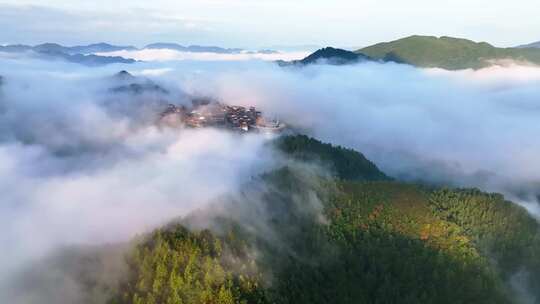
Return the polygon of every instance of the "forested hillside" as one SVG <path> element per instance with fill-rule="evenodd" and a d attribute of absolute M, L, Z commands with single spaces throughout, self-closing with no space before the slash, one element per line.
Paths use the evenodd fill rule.
<path fill-rule="evenodd" d="M 391 181 L 370 162 L 357 152 L 324 144 L 304 136 L 281 138 L 277 144 L 285 152 L 302 161 L 322 161 L 335 170 L 336 178 L 321 177 L 312 172 L 300 172 L 302 167 L 290 166 L 255 179 L 248 189 L 258 188 L 256 196 L 248 191 L 237 197 L 223 198 L 230 209 L 247 208 L 247 215 L 263 210 L 264 216 L 232 216 L 228 213 L 217 212 L 205 215 L 212 223 L 208 229 L 198 228 L 199 216 L 185 217 L 144 237 L 128 256 L 130 274 L 111 303 L 393 303 L 518 303 L 526 299 L 539 302 L 540 244 L 538 223 L 523 209 L 495 194 L 486 194 L 477 190 L 443 189 L 427 190 L 423 187 Z M 516 285 L 516 275 L 523 279 Z"/>
<path fill-rule="evenodd" d="M 370 161 L 362 154 L 354 150 L 323 143 L 317 140 L 304 135 L 298 135 L 294 136 L 288 136 L 280 138 L 276 141 L 276 145 L 280 151 L 284 152 L 288 156 L 294 159 L 308 163 L 314 163 L 329 169 L 337 178 L 348 180 L 389 180 L 390 178 L 380 171 L 376 165 Z"/>
<path fill-rule="evenodd" d="M 296 63 L 305 64 L 312 64 L 324 61 L 327 63 L 337 65 L 357 63 L 357 62 L 371 60 L 368 56 L 341 49 L 329 47 L 327 47 L 318 50 L 301 60 L 293 62 Z"/>
<path fill-rule="evenodd" d="M 531 63 L 540 64 L 540 50 L 533 48 L 498 48 L 484 42 L 475 42 L 470 40 L 448 37 L 416 36 L 412 36 L 389 42 L 381 43 L 358 50 L 357 53 L 366 55 L 375 59 L 405 63 L 420 67 L 437 67 L 451 70 L 468 69 L 478 69 L 491 65 L 490 61 L 508 59 L 518 61 L 526 61 Z"/>

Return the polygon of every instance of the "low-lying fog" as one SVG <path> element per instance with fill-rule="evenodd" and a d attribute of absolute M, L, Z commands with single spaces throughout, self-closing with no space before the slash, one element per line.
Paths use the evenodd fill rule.
<path fill-rule="evenodd" d="M 105 56 L 117 56 L 142 61 L 176 61 L 181 60 L 214 61 L 266 60 L 265 61 L 285 60 L 283 61 L 299 60 L 309 55 L 309 52 L 304 51 L 290 52 L 273 52 L 269 53 L 259 52 L 249 52 L 245 51 L 241 53 L 222 54 L 207 52 L 184 52 L 168 49 L 145 49 L 141 50 L 126 50 L 102 53 L 96 53 L 96 55 Z"/>
<path fill-rule="evenodd" d="M 252 177 L 276 166 L 278 158 L 264 146 L 273 137 L 265 135 L 243 136 L 215 130 L 179 130 L 158 128 L 153 123 L 157 117 L 156 105 L 164 103 L 164 97 L 153 94 L 138 96 L 112 93 L 109 89 L 119 84 L 112 76 L 122 69 L 151 79 L 168 90 L 167 102 L 187 103 L 188 95 L 213 97 L 227 104 L 253 105 L 316 138 L 359 150 L 387 173 L 400 179 L 472 187 L 504 193 L 538 215 L 537 197 L 540 193 L 540 122 L 540 67 L 508 65 L 476 70 L 452 72 L 435 69 L 421 69 L 395 64 L 364 63 L 348 66 L 311 65 L 303 68 L 285 67 L 259 60 L 223 61 L 173 60 L 90 68 L 58 61 L 48 62 L 13 56 L 0 57 L 0 75 L 4 77 L 0 90 L 0 226 L 0 284 L 7 282 L 15 270 L 30 259 L 42 257 L 59 246 L 78 244 L 98 244 L 126 241 L 135 235 L 198 208 L 223 193 L 233 192 Z"/>

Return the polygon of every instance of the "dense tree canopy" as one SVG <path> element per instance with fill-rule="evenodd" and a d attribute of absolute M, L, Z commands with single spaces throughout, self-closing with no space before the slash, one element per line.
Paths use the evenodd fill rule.
<path fill-rule="evenodd" d="M 355 51 L 359 54 L 363 54 L 379 60 L 410 64 L 419 67 L 437 67 L 451 70 L 470 69 L 477 69 L 487 67 L 497 60 L 505 60 L 526 61 L 537 64 L 540 63 L 540 50 L 533 48 L 498 48 L 484 42 L 475 42 L 471 40 L 449 37 L 420 36 L 416 35 L 389 42 L 380 43 Z"/>
<path fill-rule="evenodd" d="M 510 284 L 514 276 L 525 271 L 527 280 L 521 292 L 529 290 L 529 297 L 539 299 L 540 253 L 539 225 L 524 209 L 504 199 L 501 195 L 484 193 L 473 189 L 443 189 L 427 190 L 423 187 L 391 181 L 359 153 L 322 144 L 315 140 L 301 136 L 281 139 L 278 146 L 299 160 L 311 161 L 315 158 L 328 163 L 336 169 L 338 179 L 316 176 L 312 173 L 298 172 L 296 167 L 287 167 L 265 175 L 254 182 L 264 184 L 262 194 L 255 196 L 246 193 L 222 203 L 234 206 L 241 204 L 264 210 L 267 217 L 254 219 L 231 218 L 219 213 L 211 215 L 214 225 L 209 229 L 193 229 L 193 219 L 187 217 L 145 236 L 128 257 L 131 274 L 111 303 L 516 303 L 523 296 Z"/>
<path fill-rule="evenodd" d="M 287 154 L 288 156 L 301 161 L 318 164 L 326 167 L 332 171 L 337 178 L 345 180 L 387 180 L 391 179 L 378 169 L 379 168 L 362 154 L 354 150 L 328 144 L 319 141 L 304 135 L 298 135 L 296 136 L 289 136 L 283 137 L 277 140 L 276 144 L 280 150 Z"/>

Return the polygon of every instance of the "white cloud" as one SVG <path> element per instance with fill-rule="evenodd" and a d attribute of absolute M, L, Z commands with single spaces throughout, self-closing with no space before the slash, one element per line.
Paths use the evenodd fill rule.
<path fill-rule="evenodd" d="M 186 89 L 216 96 L 225 101 L 247 104 L 255 104 L 268 112 L 275 114 L 324 140 L 363 151 L 391 174 L 405 178 L 416 178 L 468 186 L 477 186 L 487 190 L 509 191 L 519 189 L 536 192 L 535 188 L 540 182 L 540 145 L 534 139 L 540 130 L 536 117 L 540 109 L 537 103 L 540 92 L 540 68 L 529 66 L 503 66 L 474 71 L 453 72 L 437 70 L 423 70 L 403 65 L 366 63 L 353 66 L 312 66 L 301 69 L 284 69 L 272 65 L 240 66 L 232 72 L 227 64 L 198 67 L 197 75 L 184 76 Z M 178 68 L 185 74 L 186 63 Z"/>
<path fill-rule="evenodd" d="M 253 105 L 322 140 L 359 150 L 390 174 L 401 178 L 479 187 L 511 194 L 533 212 L 538 210 L 536 199 L 540 183 L 540 144 L 536 139 L 540 131 L 538 122 L 540 89 L 540 68 L 529 66 L 503 66 L 474 71 L 453 72 L 391 64 L 366 63 L 349 66 L 315 66 L 283 68 L 262 60 L 220 61 L 171 60 L 112 66 L 93 69 L 70 64 L 23 59 L 1 58 L 0 73 L 6 79 L 0 93 L 0 190 L 4 194 L 0 207 L 1 251 L 0 280 L 9 278 L 11 268 L 65 244 L 100 243 L 127 240 L 135 234 L 202 206 L 217 196 L 235 190 L 254 175 L 274 167 L 276 159 L 264 145 L 270 139 L 262 136 L 242 136 L 214 130 L 161 130 L 153 126 L 157 109 L 152 106 L 160 98 L 112 98 L 106 90 L 115 83 L 109 76 L 121 69 L 126 69 L 136 75 L 146 75 L 171 91 L 170 101 L 182 103 L 183 92 L 195 95 L 211 96 L 230 104 Z"/>
<path fill-rule="evenodd" d="M 183 52 L 167 49 L 145 49 L 143 50 L 130 51 L 126 50 L 113 52 L 99 53 L 96 55 L 109 56 L 121 56 L 121 57 L 144 61 L 173 61 L 180 60 L 203 61 L 228 61 L 251 60 L 256 60 L 254 59 L 270 61 L 283 60 L 288 61 L 301 59 L 310 54 L 307 52 L 284 52 L 267 54 L 263 53 L 251 53 L 247 52 L 232 54 L 225 54 L 205 52 Z"/>
<path fill-rule="evenodd" d="M 215 130 L 160 129 L 153 125 L 159 112 L 149 113 L 151 120 L 139 120 L 140 115 L 130 116 L 130 107 L 140 107 L 136 97 L 112 97 L 106 90 L 117 84 L 108 74 L 106 78 L 98 77 L 103 72 L 67 64 L 64 71 L 52 73 L 41 71 L 37 65 L 62 68 L 61 64 L 33 61 L 34 65 L 9 73 L 12 61 L 5 61 L 0 73 L 8 78 L 0 93 L 0 191 L 4 192 L 0 206 L 0 244 L 3 249 L 0 253 L 0 294 L 14 271 L 62 246 L 122 242 L 172 219 L 202 207 L 219 196 L 237 191 L 240 186 L 273 166 L 276 159 L 269 150 L 262 147 L 273 137 L 269 135 L 243 135 Z M 80 71 L 87 73 L 80 77 Z"/>

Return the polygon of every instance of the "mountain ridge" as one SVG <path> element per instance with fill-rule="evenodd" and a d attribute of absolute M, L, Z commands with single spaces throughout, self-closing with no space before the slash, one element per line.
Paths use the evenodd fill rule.
<path fill-rule="evenodd" d="M 44 43 L 33 46 L 23 45 L 21 44 L 0 46 L 0 52 L 13 53 L 35 53 L 38 57 L 43 59 L 62 60 L 68 62 L 80 64 L 88 66 L 101 66 L 116 63 L 129 64 L 137 62 L 133 59 L 129 59 L 118 56 L 108 56 L 92 54 L 96 51 L 111 50 L 117 50 L 120 48 L 130 48 L 129 46 L 125 47 L 115 46 L 104 43 L 100 43 L 83 46 L 66 47 L 56 43 Z"/>
<path fill-rule="evenodd" d="M 518 46 L 515 48 L 540 48 L 540 41 L 536 41 L 538 42 L 535 42 L 523 45 Z"/>
<path fill-rule="evenodd" d="M 88 54 L 112 52 L 125 50 L 130 51 L 150 49 L 168 49 L 186 52 L 200 53 L 203 52 L 223 54 L 237 54 L 245 52 L 266 54 L 271 53 L 275 53 L 276 51 L 268 49 L 264 49 L 256 51 L 250 51 L 240 48 L 225 48 L 217 46 L 191 45 L 185 46 L 177 43 L 163 42 L 152 43 L 140 48 L 130 45 L 116 45 L 103 42 L 96 43 L 85 45 L 66 46 L 56 43 L 45 43 L 34 45 L 16 44 L 0 45 L 0 51 L 11 52 L 19 52 L 32 50 L 42 52 L 42 51 L 53 52 L 63 52 L 71 55 L 78 54 L 88 55 Z"/>
<path fill-rule="evenodd" d="M 378 43 L 355 51 L 356 53 L 366 55 L 381 61 L 390 62 L 404 63 L 419 67 L 430 68 L 441 68 L 450 70 L 471 69 L 479 69 L 492 65 L 493 61 L 504 60 L 509 60 L 529 62 L 535 64 L 540 64 L 540 50 L 533 49 L 499 48 L 492 45 L 486 42 L 477 42 L 462 38 L 457 38 L 445 36 L 441 37 L 414 35 L 389 42 Z"/>
<path fill-rule="evenodd" d="M 342 49 L 331 47 L 325 47 L 315 51 L 304 58 L 299 60 L 287 61 L 279 60 L 277 61 L 278 65 L 283 66 L 305 66 L 313 64 L 345 65 L 352 64 L 364 61 L 372 61 L 373 59 L 368 56 L 361 54 Z"/>
<path fill-rule="evenodd" d="M 326 47 L 316 51 L 298 62 L 305 64 L 309 64 L 316 63 L 322 60 L 326 60 L 330 64 L 336 65 L 340 65 L 354 63 L 361 61 L 372 60 L 369 56 L 364 55 L 342 49 L 330 47 Z"/>
<path fill-rule="evenodd" d="M 219 203 L 227 207 L 196 211 L 136 239 L 127 254 L 112 245 L 99 250 L 72 250 L 56 257 L 63 277 L 86 288 L 83 298 L 91 299 L 96 294 L 109 299 L 108 304 L 151 303 L 283 303 L 323 304 L 328 303 L 475 303 L 496 304 L 519 303 L 518 291 L 512 284 L 514 276 L 526 269 L 526 275 L 520 288 L 531 292 L 532 299 L 539 299 L 540 265 L 538 258 L 540 251 L 540 225 L 524 208 L 505 200 L 503 196 L 474 189 L 429 188 L 390 180 L 359 152 L 334 146 L 303 135 L 291 135 L 276 141 L 277 149 L 298 162 L 269 172 L 248 182 L 241 194 L 220 198 Z M 117 251 L 117 259 L 125 258 L 128 274 L 104 281 L 106 252 Z M 23 282 L 47 281 L 52 274 L 38 265 L 28 265 L 26 280 L 16 282 L 10 291 L 17 292 Z M 336 169 L 333 178 L 305 168 L 318 159 Z M 354 167 L 355 174 L 350 174 L 346 166 Z M 57 285 L 49 284 L 52 296 Z M 119 77 L 129 77 L 128 73 L 120 73 Z M 27 289 L 20 288 L 20 293 L 27 294 Z M 62 263 L 67 257 L 71 263 Z"/>
<path fill-rule="evenodd" d="M 208 294 L 219 303 L 488 303 L 516 303 L 518 297 L 509 281 L 512 276 L 525 268 L 529 276 L 523 284 L 533 298 L 540 295 L 535 287 L 540 277 L 540 265 L 536 258 L 540 250 L 540 225 L 525 209 L 505 200 L 502 195 L 485 193 L 475 189 L 426 189 L 421 186 L 386 180 L 385 176 L 370 174 L 373 166 L 356 166 L 358 175 L 368 178 L 359 180 L 338 169 L 336 179 L 331 181 L 297 172 L 294 167 L 286 167 L 264 175 L 261 181 L 270 185 L 259 202 L 251 201 L 249 193 L 233 202 L 233 206 L 255 206 L 269 212 L 267 219 L 242 219 L 246 222 L 232 220 L 218 212 L 213 229 L 196 228 L 200 219 L 195 215 L 180 219 L 148 235 L 136 248 L 129 264 L 133 266 L 130 281 L 121 288 L 113 303 L 144 303 L 150 301 L 200 303 Z M 313 159 L 302 159 L 298 154 L 311 153 L 329 161 L 334 168 L 355 163 L 343 157 L 339 148 L 302 135 L 283 138 L 287 145 L 278 144 L 284 153 L 295 155 L 295 159 L 312 163 Z M 309 195 L 317 195 L 321 200 L 324 224 L 317 220 L 317 211 L 309 203 Z M 323 157 L 330 151 L 338 152 L 332 158 Z M 260 234 L 255 223 L 265 226 Z M 200 267 L 189 267 L 191 261 Z M 264 282 L 270 275 L 272 283 Z M 175 284 L 167 285 L 173 277 Z M 272 232 L 272 237 L 267 237 L 268 230 Z M 364 163 L 362 157 L 354 159 Z"/>
<path fill-rule="evenodd" d="M 143 49 L 171 49 L 184 52 L 192 52 L 196 53 L 205 52 L 223 54 L 235 54 L 240 53 L 245 50 L 238 48 L 224 48 L 216 46 L 209 46 L 193 45 L 185 46 L 175 43 L 153 43 L 145 46 Z"/>

